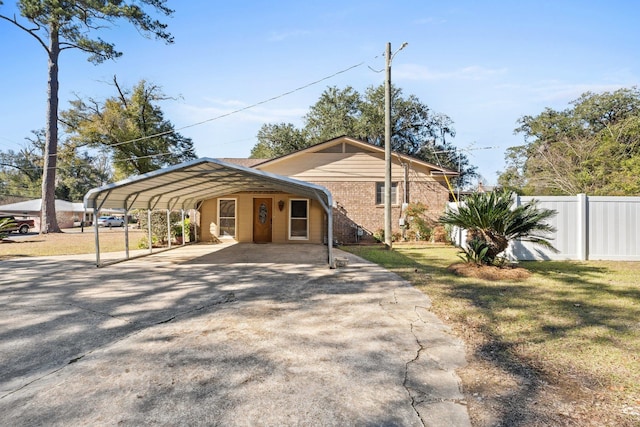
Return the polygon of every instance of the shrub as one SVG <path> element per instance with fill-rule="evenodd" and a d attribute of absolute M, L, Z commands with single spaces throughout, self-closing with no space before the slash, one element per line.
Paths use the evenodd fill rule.
<path fill-rule="evenodd" d="M 384 229 L 377 229 L 373 234 L 373 236 L 376 241 L 376 242 L 380 243 L 384 242 Z"/>
<path fill-rule="evenodd" d="M 376 242 L 381 243 L 385 241 L 385 234 L 383 229 L 378 229 L 377 231 L 373 233 L 373 236 L 376 241 Z M 392 234 L 392 242 L 399 241 L 402 237 L 401 233 L 397 232 L 393 233 Z"/>
<path fill-rule="evenodd" d="M 143 236 L 138 240 L 137 247 L 140 249 L 149 249 L 148 238 L 147 236 Z M 152 246 L 155 247 L 158 243 L 157 237 L 153 236 L 152 237 Z"/>
<path fill-rule="evenodd" d="M 480 239 L 473 239 L 467 243 L 467 248 L 462 250 L 462 252 L 458 255 L 464 262 L 469 263 L 474 263 L 478 265 L 490 265 L 493 261 L 488 255 L 490 247 L 486 242 Z"/>
<path fill-rule="evenodd" d="M 167 218 L 166 211 L 152 211 L 151 216 L 151 230 L 154 242 L 154 244 L 158 243 L 163 244 L 167 244 Z M 148 215 L 146 210 L 139 210 L 139 218 L 140 228 L 147 229 L 148 225 Z M 177 222 L 180 223 L 181 219 L 181 214 L 178 212 L 170 212 L 170 222 L 173 224 Z"/>
<path fill-rule="evenodd" d="M 407 219 L 408 229 L 415 240 L 422 240 L 427 241 L 432 239 L 434 230 L 435 223 L 427 217 L 427 206 L 420 202 L 415 203 L 410 203 L 404 212 Z"/>

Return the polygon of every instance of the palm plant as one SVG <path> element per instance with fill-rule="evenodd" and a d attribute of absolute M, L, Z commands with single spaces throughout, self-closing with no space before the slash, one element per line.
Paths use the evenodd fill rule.
<path fill-rule="evenodd" d="M 467 230 L 467 241 L 478 240 L 486 243 L 488 247 L 485 257 L 487 263 L 493 263 L 498 255 L 506 250 L 511 240 L 518 239 L 531 242 L 556 251 L 549 241 L 548 234 L 555 231 L 554 227 L 545 222 L 558 213 L 554 210 L 539 208 L 535 200 L 523 205 L 513 207 L 513 192 L 508 190 L 485 193 L 474 193 L 467 197 L 465 202 L 459 205 L 457 210 L 451 209 L 438 219 L 441 223 L 459 227 Z"/>

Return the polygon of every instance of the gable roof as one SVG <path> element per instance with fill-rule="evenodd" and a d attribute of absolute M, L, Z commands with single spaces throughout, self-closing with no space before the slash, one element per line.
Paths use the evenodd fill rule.
<path fill-rule="evenodd" d="M 135 209 L 186 209 L 195 207 L 197 203 L 203 200 L 242 191 L 262 192 L 267 191 L 281 191 L 296 194 L 320 201 L 325 207 L 332 207 L 331 193 L 321 186 L 211 158 L 201 158 L 165 168 L 90 190 L 84 197 L 84 207 L 98 209 L 106 208 Z"/>
<path fill-rule="evenodd" d="M 360 150 L 385 155 L 384 147 L 380 147 L 359 139 L 346 136 L 341 136 L 324 142 L 316 144 L 301 150 L 261 162 L 252 166 L 254 168 L 259 168 L 266 165 L 271 165 L 303 155 L 307 153 L 329 152 L 332 148 L 344 143 L 354 147 Z M 431 174 L 435 176 L 456 176 L 460 173 L 456 171 L 426 162 L 418 158 L 396 152 L 392 152 L 392 158 L 404 163 L 409 162 L 425 167 L 431 170 Z"/>

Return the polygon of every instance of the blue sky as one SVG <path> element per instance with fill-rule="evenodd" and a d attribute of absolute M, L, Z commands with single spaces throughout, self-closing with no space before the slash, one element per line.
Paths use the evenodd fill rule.
<path fill-rule="evenodd" d="M 175 14 L 166 21 L 175 39 L 173 46 L 144 38 L 124 22 L 99 34 L 125 53 L 120 59 L 93 66 L 81 52 L 64 51 L 60 63 L 60 105 L 63 110 L 76 95 L 101 99 L 115 94 L 109 83 L 115 74 L 121 84 L 129 88 L 143 79 L 161 86 L 165 94 L 176 98 L 162 103 L 164 114 L 185 135 L 193 139 L 199 157 L 247 157 L 256 142 L 256 133 L 264 123 L 289 122 L 301 127 L 304 115 L 328 86 L 351 86 L 362 93 L 367 87 L 384 83 L 384 49 L 389 41 L 395 51 L 404 41 L 410 44 L 393 58 L 392 81 L 407 95 L 414 94 L 435 112 L 447 114 L 454 121 L 457 134 L 452 143 L 466 152 L 488 184 L 496 183 L 496 172 L 503 169 L 505 148 L 523 143 L 523 136 L 512 134 L 519 116 L 539 114 L 546 107 L 563 109 L 584 92 L 611 91 L 640 84 L 640 30 L 637 23 L 640 3 L 633 0 L 591 1 L 433 1 L 429 0 L 371 1 L 185 1 L 168 1 Z M 2 87 L 0 106 L 0 150 L 19 149 L 32 130 L 44 128 L 46 100 L 46 58 L 44 50 L 30 36 L 4 21 L 0 21 L 0 80 Z M 358 64 L 363 64 L 326 80 L 277 99 L 234 114 L 230 113 L 307 85 Z M 13 14 L 15 0 L 6 0 L 0 10 L 4 14 Z"/>

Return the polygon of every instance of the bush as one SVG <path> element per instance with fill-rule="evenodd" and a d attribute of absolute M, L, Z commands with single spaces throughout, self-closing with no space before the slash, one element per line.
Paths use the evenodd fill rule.
<path fill-rule="evenodd" d="M 439 226 L 434 227 L 432 239 L 434 242 L 441 243 L 451 243 L 450 234 L 446 228 L 447 227 L 445 227 L 441 225 L 437 225 Z"/>
<path fill-rule="evenodd" d="M 151 216 L 151 228 L 154 244 L 158 243 L 163 244 L 167 244 L 167 218 L 166 211 L 152 211 Z M 140 228 L 144 229 L 148 229 L 148 215 L 146 210 L 139 210 L 139 218 Z M 181 222 L 181 214 L 178 212 L 170 212 L 170 221 L 172 224 Z"/>
<path fill-rule="evenodd" d="M 427 217 L 427 206 L 420 202 L 415 203 L 410 203 L 404 213 L 407 219 L 408 227 L 408 231 L 407 235 L 411 235 L 414 240 L 419 240 L 428 241 L 432 239 L 434 230 L 435 223 Z"/>
<path fill-rule="evenodd" d="M 384 242 L 384 229 L 377 229 L 373 234 L 373 236 L 376 241 L 376 242 L 380 243 Z"/>
<path fill-rule="evenodd" d="M 467 242 L 467 248 L 462 250 L 462 252 L 458 255 L 464 262 L 469 263 L 474 263 L 478 265 L 488 265 L 492 264 L 493 260 L 488 255 L 490 247 L 488 243 L 480 239 L 473 239 Z"/>
<path fill-rule="evenodd" d="M 138 240 L 137 247 L 140 249 L 149 249 L 148 238 L 147 236 L 143 236 Z M 152 236 L 152 246 L 155 247 L 158 243 L 156 236 Z"/>
<path fill-rule="evenodd" d="M 385 236 L 384 229 L 378 229 L 377 231 L 373 233 L 373 236 L 377 243 L 383 243 L 385 240 Z M 401 240 L 402 236 L 400 232 L 394 232 L 396 233 L 392 233 L 392 242 L 395 242 Z"/>

